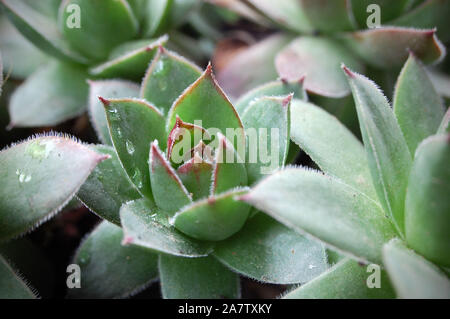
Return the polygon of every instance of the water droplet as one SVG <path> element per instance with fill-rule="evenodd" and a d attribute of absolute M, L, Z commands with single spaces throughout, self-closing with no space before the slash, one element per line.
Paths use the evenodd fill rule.
<path fill-rule="evenodd" d="M 307 267 L 310 269 L 316 268 L 316 266 L 311 264 Z"/>
<path fill-rule="evenodd" d="M 42 160 L 48 157 L 50 153 L 54 148 L 56 144 L 52 141 L 48 140 L 44 140 L 42 141 L 37 141 L 30 143 L 26 150 L 26 153 L 32 156 L 33 158 Z"/>
<path fill-rule="evenodd" d="M 122 132 L 120 128 L 117 128 L 117 133 L 119 137 L 122 137 Z"/>
<path fill-rule="evenodd" d="M 162 73 L 164 69 L 164 62 L 161 60 L 159 60 L 155 67 L 154 71 L 153 73 L 155 74 Z"/>
<path fill-rule="evenodd" d="M 138 188 L 142 188 L 143 187 L 142 180 L 142 175 L 139 169 L 135 169 L 135 170 L 132 177 L 133 182 L 137 185 Z"/>
<path fill-rule="evenodd" d="M 135 148 L 131 141 L 127 140 L 126 141 L 126 147 L 128 154 L 132 155 L 135 151 Z"/>
<path fill-rule="evenodd" d="M 18 169 L 16 171 L 16 175 L 18 175 L 19 184 L 20 183 L 26 183 L 30 182 L 32 178 L 31 175 L 28 175 L 22 172 Z"/>

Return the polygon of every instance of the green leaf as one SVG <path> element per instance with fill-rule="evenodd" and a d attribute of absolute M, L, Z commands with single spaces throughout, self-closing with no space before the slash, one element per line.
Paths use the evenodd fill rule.
<path fill-rule="evenodd" d="M 369 167 L 364 148 L 360 141 L 343 125 L 333 116 L 322 109 L 312 104 L 297 100 L 293 100 L 291 107 L 291 139 L 303 149 L 319 167 L 323 171 L 327 174 L 337 178 L 359 190 L 374 200 L 378 199 L 372 182 Z"/>
<path fill-rule="evenodd" d="M 274 65 L 274 59 L 277 53 L 292 40 L 292 37 L 285 34 L 275 34 L 263 40 L 236 54 L 230 61 L 218 74 L 218 81 L 227 93 L 234 99 L 254 88 L 265 83 L 277 79 L 278 75 Z"/>
<path fill-rule="evenodd" d="M 123 205 L 120 212 L 122 226 L 124 230 L 124 238 L 123 243 L 128 244 L 132 244 L 148 248 L 156 251 L 178 256 L 191 257 L 199 257 L 208 255 L 212 250 L 212 244 L 205 242 L 200 242 L 186 236 L 168 224 L 167 216 L 162 212 L 158 212 L 147 200 L 137 200 Z"/>
<path fill-rule="evenodd" d="M 158 278 L 158 255 L 144 248 L 136 246 L 122 246 L 121 241 L 123 237 L 123 232 L 121 228 L 104 220 L 89 235 L 81 244 L 76 253 L 72 263 L 80 266 L 81 272 L 81 287 L 76 289 L 69 289 L 68 296 L 70 298 L 96 299 L 101 298 L 123 298 L 135 294 L 144 289 Z M 112 284 L 103 284 L 108 282 Z"/>
<path fill-rule="evenodd" d="M 231 298 L 235 299 L 240 297 L 240 287 L 238 275 L 229 270 L 212 257 L 196 258 L 185 258 L 166 255 L 162 254 L 159 259 L 159 269 L 161 281 L 161 287 L 163 298 L 168 299 L 220 299 Z"/>
<path fill-rule="evenodd" d="M 390 221 L 385 216 L 379 204 L 353 188 L 336 179 L 311 170 L 294 168 L 287 168 L 268 177 L 252 188 L 249 193 L 240 198 L 271 216 L 288 227 L 319 239 L 328 245 L 358 259 L 377 263 L 381 263 L 381 246 L 396 235 L 395 231 Z"/>
<path fill-rule="evenodd" d="M 212 180 L 210 195 L 219 194 L 236 187 L 241 187 L 246 186 L 248 181 L 247 176 L 247 172 L 243 161 L 239 156 L 229 141 L 220 133 L 218 133 L 218 145 L 215 151 L 215 155 L 213 167 Z"/>
<path fill-rule="evenodd" d="M 46 15 L 45 12 L 40 12 L 36 6 L 32 6 L 30 1 L 22 0 L 1 0 L 0 4 L 5 13 L 20 33 L 36 46 L 45 52 L 59 59 L 69 62 L 87 63 L 87 59 L 77 53 L 72 51 L 69 44 L 63 38 L 58 29 L 57 24 L 54 18 Z"/>
<path fill-rule="evenodd" d="M 28 286 L 15 272 L 12 268 L 0 254 L 0 299 L 35 299 L 36 297 L 35 293 Z"/>
<path fill-rule="evenodd" d="M 242 115 L 242 119 L 247 137 L 247 156 L 246 165 L 249 184 L 252 184 L 263 176 L 283 167 L 286 162 L 289 149 L 290 135 L 290 116 L 291 112 L 290 108 L 292 95 L 281 97 L 263 97 L 256 100 L 248 107 Z"/>
<path fill-rule="evenodd" d="M 242 188 L 240 189 L 234 189 L 222 194 L 208 197 L 210 198 L 197 201 L 183 208 L 171 219 L 170 223 L 182 232 L 194 238 L 202 240 L 217 241 L 223 240 L 238 232 L 243 226 L 249 214 L 250 208 L 247 204 L 239 201 L 234 198 L 244 194 L 248 189 Z"/>
<path fill-rule="evenodd" d="M 397 293 L 398 297 L 409 299 L 450 299 L 450 282 L 447 276 L 441 270 L 418 254 L 408 248 L 399 240 L 393 240 L 384 246 L 383 251 L 383 257 L 384 263 L 393 285 Z"/>
<path fill-rule="evenodd" d="M 450 98 L 450 76 L 449 76 L 442 72 L 435 70 L 431 69 L 428 69 L 428 75 L 433 84 L 434 87 L 440 96 L 447 98 L 447 99 Z"/>
<path fill-rule="evenodd" d="M 395 91 L 395 95 L 393 104 L 394 108 L 394 112 L 409 148 L 411 154 L 413 155 L 419 143 L 428 136 L 435 134 L 439 126 L 444 113 L 441 99 L 434 87 L 420 61 L 411 54 L 404 66 L 398 78 Z"/>
<path fill-rule="evenodd" d="M 389 0 L 351 0 L 349 4 L 353 12 L 355 18 L 361 28 L 367 28 L 367 21 L 369 17 L 373 12 L 372 10 L 368 10 L 368 5 L 373 4 L 380 6 L 380 17 L 382 23 L 387 22 L 391 25 L 391 20 L 399 16 L 404 12 L 408 5 L 409 0 L 397 0 L 393 1 Z"/>
<path fill-rule="evenodd" d="M 297 81 L 291 82 L 284 80 L 279 80 L 266 83 L 251 90 L 242 96 L 236 101 L 235 105 L 236 109 L 241 116 L 245 111 L 255 100 L 264 96 L 284 96 L 293 93 L 293 98 L 301 100 L 307 100 L 308 98 L 303 86 L 304 78 Z"/>
<path fill-rule="evenodd" d="M 344 71 L 347 75 L 353 94 L 357 110 L 360 127 L 366 151 L 373 182 L 380 201 L 384 209 L 391 217 L 400 235 L 404 233 L 404 204 L 406 188 L 411 164 L 411 155 L 409 151 L 405 140 L 392 110 L 386 98 L 374 83 L 362 75 L 353 72 L 344 66 Z"/>
<path fill-rule="evenodd" d="M 438 62 L 445 54 L 445 48 L 436 36 L 434 30 L 420 30 L 411 28 L 389 27 L 383 27 L 346 34 L 341 37 L 342 41 L 345 43 L 367 63 L 377 68 L 384 69 L 389 69 L 395 67 L 399 67 L 404 64 L 408 57 L 408 52 L 411 52 L 425 63 Z"/>
<path fill-rule="evenodd" d="M 450 191 L 450 133 L 430 137 L 421 143 L 417 150 L 409 178 L 406 199 L 405 225 L 406 231 L 406 240 L 409 246 L 431 261 L 443 266 L 450 267 L 450 251 L 449 247 L 450 239 L 450 201 L 449 197 Z"/>
<path fill-rule="evenodd" d="M 113 50 L 110 55 L 108 61 L 93 67 L 90 70 L 90 74 L 97 77 L 110 78 L 121 78 L 135 80 L 139 80 L 145 75 L 145 70 L 157 51 L 159 46 L 167 42 L 168 38 L 166 35 L 155 40 L 140 40 L 132 42 L 128 42 L 120 45 Z"/>
<path fill-rule="evenodd" d="M 132 184 L 125 172 L 113 147 L 102 145 L 91 146 L 97 152 L 111 157 L 98 165 L 78 191 L 77 196 L 83 204 L 96 214 L 113 223 L 120 226 L 120 217 L 119 213 L 122 204 L 129 201 L 137 199 L 141 197 L 134 184 Z"/>
<path fill-rule="evenodd" d="M 59 21 L 64 37 L 70 44 L 74 48 L 82 54 L 90 59 L 95 61 L 104 59 L 108 57 L 110 51 L 116 46 L 136 36 L 138 29 L 138 22 L 127 2 L 123 0 L 105 0 L 101 1 L 81 0 L 65 0 L 61 5 Z M 73 24 L 79 21 L 79 26 Z"/>
<path fill-rule="evenodd" d="M 315 30 L 328 33 L 335 33 L 339 31 L 349 31 L 355 29 L 355 24 L 353 14 L 351 11 L 352 6 L 348 0 L 323 1 L 311 0 L 299 0 L 300 4 L 306 17 L 308 22 L 312 25 Z"/>
<path fill-rule="evenodd" d="M 177 169 L 177 174 L 188 191 L 192 194 L 193 200 L 197 200 L 202 198 L 206 198 L 210 193 L 211 183 L 211 178 L 213 170 L 213 165 L 210 163 L 195 155 L 192 158 Z"/>
<path fill-rule="evenodd" d="M 280 284 L 305 283 L 322 273 L 327 267 L 326 255 L 323 246 L 316 241 L 310 240 L 280 224 L 265 214 L 259 213 L 248 220 L 243 229 L 227 240 L 217 243 L 213 255 L 228 267 L 239 273 L 259 281 Z"/>
<path fill-rule="evenodd" d="M 193 83 L 201 74 L 201 70 L 194 64 L 182 57 L 172 52 L 165 49 L 161 46 L 151 63 L 142 82 L 140 96 L 158 107 L 164 114 L 168 113 L 173 103 L 189 85 Z"/>
<path fill-rule="evenodd" d="M 10 116 L 11 120 L 10 127 L 53 126 L 71 118 L 78 116 L 85 111 L 87 105 L 88 93 L 88 85 L 86 82 L 87 75 L 85 71 L 77 66 L 54 61 L 49 64 L 39 69 L 28 78 L 12 95 L 9 107 Z"/>
<path fill-rule="evenodd" d="M 357 70 L 362 71 L 364 67 L 353 54 L 353 53 L 336 40 L 330 38 L 302 36 L 293 41 L 276 56 L 275 62 L 278 73 L 282 78 L 292 81 L 305 77 L 304 84 L 305 89 L 316 94 L 337 98 L 345 96 L 350 93 L 350 89 L 340 69 L 341 63 L 347 63 Z"/>
<path fill-rule="evenodd" d="M 112 143 L 109 131 L 107 119 L 104 107 L 102 103 L 99 99 L 100 96 L 106 99 L 121 98 L 137 98 L 139 95 L 139 86 L 132 82 L 120 80 L 99 80 L 97 81 L 87 81 L 90 87 L 88 111 L 90 116 L 91 122 L 101 142 L 108 145 L 112 145 Z"/>
<path fill-rule="evenodd" d="M 150 176 L 152 190 L 156 205 L 162 210 L 172 215 L 182 207 L 191 203 L 192 201 L 192 197 L 185 187 L 180 179 L 164 155 L 159 148 L 157 141 L 156 141 L 151 144 L 150 151 L 150 160 L 149 164 Z"/>
<path fill-rule="evenodd" d="M 167 131 L 175 125 L 177 114 L 183 121 L 199 125 L 196 121 L 201 121 L 201 126 L 207 130 L 212 129 L 217 129 L 224 134 L 229 130 L 238 130 L 233 144 L 239 155 L 242 155 L 243 147 L 245 144 L 245 137 L 242 123 L 236 111 L 233 106 L 217 83 L 212 73 L 212 68 L 210 63 L 204 73 L 188 88 L 183 93 L 174 103 L 168 114 Z"/>
<path fill-rule="evenodd" d="M 448 108 L 447 111 L 444 116 L 438 130 L 438 133 L 445 133 L 445 132 L 449 133 L 450 131 L 450 108 Z"/>
<path fill-rule="evenodd" d="M 380 299 L 395 298 L 395 294 L 392 288 L 385 272 L 381 270 L 380 288 L 369 288 L 367 283 L 371 274 L 368 267 L 350 259 L 346 258 L 331 268 L 329 270 L 308 283 L 290 292 L 283 297 L 286 299 L 371 299 Z"/>
<path fill-rule="evenodd" d="M 165 135 L 164 120 L 163 116 L 158 109 L 143 100 L 133 99 L 105 99 L 101 97 L 101 100 L 105 106 L 111 138 L 120 160 L 126 172 L 138 189 L 141 194 L 151 198 L 151 193 L 150 176 L 148 166 L 150 147 L 150 143 L 156 139 L 163 145 L 165 145 L 164 137 Z"/>
<path fill-rule="evenodd" d="M 0 152 L 0 178 L 2 185 L 0 192 L 0 242 L 17 236 L 29 230 L 52 217 L 57 212 L 71 199 L 98 163 L 108 157 L 98 154 L 81 144 L 68 137 L 48 136 L 41 136 L 13 146 Z"/>
<path fill-rule="evenodd" d="M 147 6 L 145 10 L 145 18 L 144 22 L 143 31 L 144 36 L 149 37 L 163 33 L 167 29 L 169 24 L 170 14 L 171 9 L 173 5 L 174 0 L 147 0 Z"/>

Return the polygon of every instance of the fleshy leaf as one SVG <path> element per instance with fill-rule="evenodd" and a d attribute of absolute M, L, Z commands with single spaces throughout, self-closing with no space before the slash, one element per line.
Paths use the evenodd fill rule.
<path fill-rule="evenodd" d="M 151 192 L 150 177 L 148 165 L 150 150 L 150 143 L 156 139 L 163 145 L 165 144 L 164 138 L 165 134 L 164 121 L 163 115 L 153 106 L 143 100 L 131 99 L 108 99 L 100 98 L 105 107 L 111 139 L 123 166 L 128 175 L 136 186 L 141 194 L 151 198 Z"/>
<path fill-rule="evenodd" d="M 286 299 L 387 299 L 395 298 L 395 294 L 390 284 L 388 277 L 384 271 L 381 271 L 380 287 L 369 288 L 367 283 L 371 274 L 368 267 L 348 258 L 347 258 L 341 261 L 324 273 L 308 283 L 290 292 L 283 297 Z"/>
<path fill-rule="evenodd" d="M 184 235 L 168 224 L 167 217 L 145 200 L 137 200 L 123 205 L 120 212 L 122 226 L 124 230 L 124 244 L 132 244 L 148 248 L 156 251 L 178 256 L 191 257 L 199 257 L 208 255 L 212 250 L 212 244 L 197 241 Z"/>
<path fill-rule="evenodd" d="M 101 60 L 107 58 L 108 54 L 115 46 L 133 38 L 137 34 L 138 28 L 138 22 L 127 2 L 123 0 L 105 0 L 101 1 L 81 0 L 65 0 L 61 5 L 59 21 L 64 37 L 72 46 L 82 54 L 93 60 Z M 78 6 L 80 23 L 79 27 L 74 24 L 76 10 L 72 9 L 74 5 Z"/>
<path fill-rule="evenodd" d="M 136 42 L 125 43 L 114 49 L 111 53 L 108 61 L 93 67 L 90 70 L 90 74 L 97 77 L 110 78 L 116 77 L 134 80 L 140 80 L 145 73 L 145 70 L 157 51 L 159 46 L 167 42 L 168 38 L 167 36 L 163 36 L 155 40 L 140 40 Z"/>
<path fill-rule="evenodd" d="M 241 187 L 246 186 L 248 181 L 247 174 L 243 160 L 239 156 L 229 141 L 220 133 L 218 133 L 218 144 L 215 155 L 213 167 L 212 180 L 210 195 L 219 194 L 236 187 Z"/>
<path fill-rule="evenodd" d="M 242 119 L 247 137 L 247 156 L 246 165 L 249 184 L 252 184 L 263 176 L 283 167 L 286 162 L 289 149 L 290 135 L 290 116 L 291 112 L 290 108 L 292 95 L 281 97 L 263 97 L 256 100 L 250 105 L 242 115 Z"/>
<path fill-rule="evenodd" d="M 413 155 L 419 143 L 428 136 L 435 134 L 439 126 L 444 113 L 442 102 L 420 61 L 411 54 L 398 77 L 393 104 L 394 108 L 394 112 L 409 148 L 411 154 Z"/>
<path fill-rule="evenodd" d="M 144 248 L 136 246 L 122 246 L 121 243 L 123 236 L 123 232 L 121 228 L 104 220 L 81 244 L 76 253 L 72 263 L 79 265 L 81 270 L 81 287 L 77 289 L 69 289 L 68 298 L 98 299 L 109 298 L 124 298 L 139 292 L 145 288 L 158 277 L 158 255 Z M 113 278 L 114 283 L 109 285 L 99 284 L 107 282 Z"/>
<path fill-rule="evenodd" d="M 206 198 L 210 194 L 211 179 L 213 168 L 212 164 L 204 160 L 199 156 L 194 154 L 192 158 L 177 169 L 177 174 L 188 191 L 192 194 L 193 200 L 197 200 L 202 198 Z"/>
<path fill-rule="evenodd" d="M 381 246 L 396 235 L 393 225 L 385 216 L 379 204 L 353 188 L 334 178 L 307 169 L 287 168 L 268 177 L 255 186 L 248 194 L 244 195 L 242 199 L 289 227 L 317 238 L 334 248 L 358 259 L 377 263 L 381 263 Z"/>
<path fill-rule="evenodd" d="M 308 22 L 312 25 L 314 29 L 323 32 L 334 33 L 338 31 L 349 31 L 355 29 L 355 23 L 353 19 L 352 6 L 348 0 L 337 0 L 331 1 L 325 0 L 299 0 L 300 4 Z"/>
<path fill-rule="evenodd" d="M 234 234 L 241 229 L 247 219 L 250 209 L 248 205 L 235 199 L 235 197 L 245 193 L 248 189 L 235 189 L 228 192 L 197 201 L 190 205 L 183 208 L 171 219 L 171 223 L 179 230 L 191 237 L 202 240 L 219 241 L 227 238 Z"/>
<path fill-rule="evenodd" d="M 408 149 L 406 142 L 393 112 L 386 98 L 374 83 L 362 75 L 353 72 L 344 66 L 344 71 L 347 75 L 353 93 L 362 135 L 365 147 L 373 182 L 380 201 L 384 209 L 390 216 L 400 234 L 403 234 L 404 228 L 404 204 L 406 188 L 411 164 L 411 155 Z"/>
<path fill-rule="evenodd" d="M 434 70 L 428 70 L 428 75 L 433 84 L 435 89 L 441 97 L 450 98 L 450 76 L 446 75 L 445 73 Z"/>
<path fill-rule="evenodd" d="M 0 299 L 34 299 L 37 297 L 32 290 L 27 285 L 15 272 L 5 259 L 0 255 Z"/>
<path fill-rule="evenodd" d="M 450 108 L 448 108 L 447 111 L 444 116 L 438 130 L 438 133 L 446 133 L 444 132 L 450 133 Z"/>
<path fill-rule="evenodd" d="M 404 64 L 408 57 L 408 51 L 414 52 L 412 53 L 426 63 L 436 62 L 445 56 L 445 48 L 438 39 L 435 34 L 435 30 L 419 30 L 410 28 L 390 27 L 383 27 L 381 28 L 371 29 L 347 34 L 342 36 L 342 40 L 367 63 L 375 67 L 383 69 L 387 69 L 395 67 L 399 67 Z"/>
<path fill-rule="evenodd" d="M 182 207 L 191 203 L 192 201 L 192 197 L 185 187 L 180 179 L 164 155 L 159 148 L 157 142 L 152 142 L 150 149 L 150 160 L 149 165 L 151 184 L 152 189 L 156 205 L 162 210 L 172 215 Z"/>
<path fill-rule="evenodd" d="M 0 192 L 0 241 L 15 237 L 29 230 L 52 217 L 57 212 L 71 199 L 88 176 L 98 163 L 107 158 L 107 156 L 98 154 L 81 144 L 68 137 L 48 136 L 42 136 L 13 146 L 0 152 L 0 178 L 2 185 Z"/>
<path fill-rule="evenodd" d="M 81 114 L 85 111 L 87 105 L 88 87 L 86 80 L 87 75 L 84 70 L 76 66 L 55 61 L 39 69 L 28 78 L 12 95 L 9 107 L 11 122 L 10 127 L 52 126 Z"/>
<path fill-rule="evenodd" d="M 96 131 L 99 138 L 104 144 L 112 145 L 109 129 L 104 107 L 102 103 L 99 99 L 100 96 L 107 99 L 114 98 L 137 98 L 139 95 L 139 87 L 136 83 L 120 80 L 102 80 L 97 81 L 87 81 L 90 87 L 88 112 L 90 116 L 91 122 Z"/>
<path fill-rule="evenodd" d="M 115 224 L 120 226 L 120 217 L 119 213 L 122 204 L 129 201 L 137 199 L 141 197 L 134 184 L 132 184 L 121 165 L 116 153 L 112 147 L 101 145 L 91 147 L 97 152 L 111 157 L 98 165 L 78 191 L 77 196 L 83 203 L 86 206 L 92 211 L 103 218 Z"/>
<path fill-rule="evenodd" d="M 350 89 L 340 69 L 341 63 L 347 63 L 357 70 L 362 71 L 364 67 L 353 54 L 353 53 L 337 41 L 329 38 L 301 36 L 293 41 L 276 56 L 275 62 L 278 73 L 281 78 L 293 81 L 300 78 L 305 77 L 304 86 L 306 90 L 320 95 L 332 97 L 342 97 L 350 94 Z"/>
<path fill-rule="evenodd" d="M 171 8 L 172 8 L 174 0 L 147 0 L 147 5 L 145 9 L 145 17 L 144 21 L 143 32 L 144 36 L 148 37 L 160 34 L 166 29 L 169 21 Z"/>
<path fill-rule="evenodd" d="M 186 258 L 166 255 L 162 254 L 159 258 L 159 268 L 162 296 L 166 299 L 215 299 L 236 298 L 240 298 L 240 291 L 239 276 L 228 269 L 212 257 L 194 258 Z"/>
<path fill-rule="evenodd" d="M 173 103 L 187 87 L 195 81 L 201 74 L 201 70 L 195 65 L 189 61 L 173 52 L 166 50 L 161 46 L 151 63 L 142 82 L 140 96 L 158 107 L 164 114 L 168 113 Z"/>
<path fill-rule="evenodd" d="M 359 190 L 374 200 L 378 200 L 372 181 L 364 147 L 358 139 L 343 125 L 333 116 L 322 109 L 312 104 L 297 100 L 293 100 L 291 107 L 291 139 L 300 146 L 325 173 L 340 179 L 349 185 Z"/>
<path fill-rule="evenodd" d="M 409 178 L 406 199 L 405 221 L 406 235 L 406 240 L 409 246 L 429 260 L 443 266 L 450 267 L 450 251 L 449 247 L 450 239 L 450 201 L 449 197 L 450 191 L 450 133 L 430 137 L 421 143 L 417 149 Z"/>
<path fill-rule="evenodd" d="M 398 297 L 409 299 L 450 299 L 450 281 L 446 275 L 437 267 L 405 246 L 400 240 L 392 240 L 383 247 L 383 260 L 388 273 L 394 287 L 397 293 Z"/>
<path fill-rule="evenodd" d="M 373 13 L 368 7 L 371 3 L 377 5 L 381 8 L 380 17 L 381 22 L 384 23 L 386 22 L 390 24 L 390 21 L 401 15 L 410 4 L 411 0 L 397 0 L 393 1 L 389 0 L 350 0 L 350 4 L 352 11 L 353 9 L 354 16 L 360 27 L 361 28 L 367 28 L 367 21 L 368 17 Z"/>
<path fill-rule="evenodd" d="M 248 220 L 243 229 L 227 240 L 217 243 L 213 255 L 228 267 L 239 273 L 259 281 L 280 284 L 306 283 L 327 269 L 327 262 L 325 250 L 319 242 L 310 240 L 280 224 L 265 214 L 259 213 Z"/>

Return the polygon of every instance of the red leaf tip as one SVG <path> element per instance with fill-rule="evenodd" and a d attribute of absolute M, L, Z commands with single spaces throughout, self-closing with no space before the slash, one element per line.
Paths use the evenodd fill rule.
<path fill-rule="evenodd" d="M 341 67 L 348 77 L 353 78 L 355 77 L 355 74 L 347 67 L 343 64 L 341 64 Z"/>
<path fill-rule="evenodd" d="M 104 106 L 108 106 L 110 105 L 110 101 L 100 96 L 98 97 L 101 102 L 102 102 Z"/>
<path fill-rule="evenodd" d="M 294 95 L 295 94 L 291 93 L 283 99 L 282 103 L 282 107 L 287 107 L 290 103 Z"/>
<path fill-rule="evenodd" d="M 134 239 L 133 237 L 129 236 L 125 236 L 122 241 L 122 245 L 127 245 L 133 243 Z"/>

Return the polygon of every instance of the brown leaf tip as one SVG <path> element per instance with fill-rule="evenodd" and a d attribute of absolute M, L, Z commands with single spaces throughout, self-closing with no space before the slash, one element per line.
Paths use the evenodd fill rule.
<path fill-rule="evenodd" d="M 101 102 L 102 102 L 105 107 L 106 107 L 110 105 L 110 101 L 100 96 L 98 97 Z"/>
<path fill-rule="evenodd" d="M 347 67 L 343 64 L 341 64 L 341 67 L 348 77 L 353 78 L 355 77 L 355 74 Z"/>

